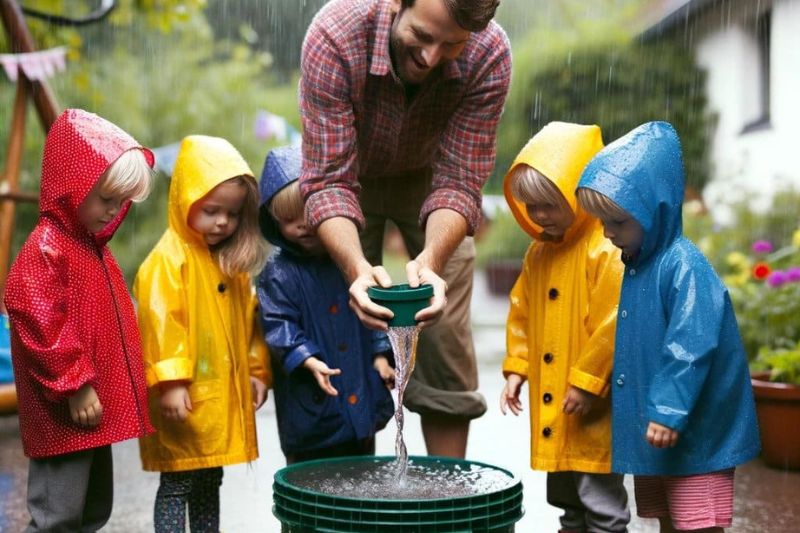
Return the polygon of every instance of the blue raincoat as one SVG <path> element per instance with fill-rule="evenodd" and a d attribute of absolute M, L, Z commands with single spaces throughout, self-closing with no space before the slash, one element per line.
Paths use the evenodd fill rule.
<path fill-rule="evenodd" d="M 275 220 L 267 210 L 268 203 L 278 191 L 300 176 L 300 148 L 283 147 L 272 150 L 267 158 L 261 180 L 261 204 L 259 220 L 263 234 L 276 248 L 258 279 L 257 291 L 262 310 L 262 325 L 272 358 L 275 397 L 281 447 L 285 454 L 314 450 L 372 436 L 388 422 L 394 411 L 392 398 L 373 366 L 374 354 L 392 351 L 386 335 L 366 329 L 349 307 L 349 287 L 335 264 L 327 255 L 311 257 L 304 255 L 300 248 L 284 239 Z M 309 356 L 315 356 L 332 368 L 341 368 L 341 375 L 331 377 L 332 385 L 339 391 L 338 397 L 329 396 L 321 390 L 311 373 L 301 366 Z"/>
<path fill-rule="evenodd" d="M 744 463 L 758 454 L 760 445 L 748 367 L 728 291 L 700 251 L 682 233 L 682 202 L 684 194 L 684 174 L 680 143 L 674 128 L 666 122 L 647 122 L 600 151 L 583 172 L 579 186 L 595 190 L 617 203 L 643 227 L 644 235 L 641 251 L 633 261 L 626 259 L 617 320 L 615 359 L 612 378 L 612 470 L 640 475 L 687 475 L 713 472 Z M 646 430 L 650 420 L 680 432 L 676 447 L 659 450 L 646 442 Z"/>

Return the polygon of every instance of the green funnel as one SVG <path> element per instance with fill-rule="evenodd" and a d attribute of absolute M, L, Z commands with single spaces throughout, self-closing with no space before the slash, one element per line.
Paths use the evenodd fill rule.
<path fill-rule="evenodd" d="M 393 311 L 394 316 L 388 323 L 389 327 L 403 327 L 417 325 L 414 317 L 418 311 L 429 306 L 429 300 L 433 295 L 433 286 L 428 284 L 413 288 L 406 284 L 400 284 L 385 288 L 377 286 L 367 288 L 367 292 L 372 301 Z"/>

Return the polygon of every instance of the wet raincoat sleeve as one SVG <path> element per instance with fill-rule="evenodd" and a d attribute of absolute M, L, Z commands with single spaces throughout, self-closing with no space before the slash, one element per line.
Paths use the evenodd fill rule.
<path fill-rule="evenodd" d="M 185 285 L 183 278 L 186 263 L 182 258 L 182 254 L 151 256 L 140 268 L 134 286 L 134 295 L 139 303 L 138 314 L 142 340 L 148 386 L 154 386 L 161 382 L 178 381 L 191 381 L 194 376 L 195 361 L 193 351 L 189 349 L 188 320 Z"/>
<path fill-rule="evenodd" d="M 270 356 L 258 318 L 259 307 L 257 297 L 253 291 L 251 304 L 249 308 L 251 311 L 247 313 L 246 321 L 252 324 L 252 330 L 249 350 L 248 351 L 248 360 L 250 375 L 260 380 L 268 388 L 272 388 L 272 373 L 270 361 Z"/>
<path fill-rule="evenodd" d="M 374 330 L 371 332 L 372 338 L 372 352 L 374 355 L 381 354 L 392 353 L 392 349 L 391 344 L 388 337 L 385 332 Z"/>
<path fill-rule="evenodd" d="M 318 346 L 307 337 L 301 322 L 302 313 L 299 307 L 298 297 L 301 293 L 301 289 L 295 278 L 285 269 L 280 269 L 271 261 L 260 276 L 257 289 L 261 310 L 261 322 L 266 341 L 272 357 L 280 361 L 285 373 L 290 374 L 309 357 L 315 356 L 321 352 Z"/>
<path fill-rule="evenodd" d="M 586 326 L 589 336 L 580 354 L 570 369 L 567 380 L 569 384 L 596 395 L 605 396 L 609 389 L 609 379 L 613 364 L 615 329 L 623 266 L 616 248 L 604 239 L 596 244 L 598 237 L 590 245 L 589 256 L 587 260 L 587 271 L 589 291 L 589 307 Z"/>
<path fill-rule="evenodd" d="M 675 267 L 671 284 L 661 283 L 662 291 L 669 291 L 665 298 L 668 323 L 660 355 L 660 371 L 654 376 L 648 396 L 647 414 L 649 420 L 681 432 L 686 428 L 690 415 L 696 404 L 710 370 L 713 354 L 717 349 L 725 303 L 725 292 L 722 288 L 703 283 L 703 270 L 695 265 L 692 269 L 680 264 Z"/>
<path fill-rule="evenodd" d="M 528 289 L 529 283 L 529 256 L 532 252 L 533 244 L 526 254 L 522 271 L 510 293 L 510 306 L 506 328 L 506 345 L 507 353 L 503 363 L 503 372 L 506 376 L 511 372 L 522 376 L 527 379 L 529 370 L 529 347 L 528 343 L 529 317 Z"/>
<path fill-rule="evenodd" d="M 83 348 L 78 329 L 79 320 L 70 309 L 71 291 L 66 258 L 53 246 L 43 243 L 39 247 L 39 254 L 27 255 L 34 258 L 29 270 L 37 275 L 17 276 L 16 286 L 6 292 L 13 298 L 6 298 L 9 315 L 13 321 L 14 334 L 25 348 L 14 353 L 14 357 L 23 357 L 31 377 L 44 388 L 45 394 L 50 401 L 62 401 L 75 394 L 80 387 L 96 378 L 95 368 L 89 351 Z M 46 302 L 47 309 L 41 309 L 42 302 Z"/>

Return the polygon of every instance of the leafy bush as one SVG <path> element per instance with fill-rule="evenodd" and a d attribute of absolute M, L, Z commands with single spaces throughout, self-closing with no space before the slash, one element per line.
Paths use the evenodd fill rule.
<path fill-rule="evenodd" d="M 800 386 L 800 342 L 790 348 L 780 349 L 771 349 L 767 347 L 762 347 L 750 367 L 755 371 L 768 371 L 770 374 L 770 381 L 777 382 L 787 383 Z"/>

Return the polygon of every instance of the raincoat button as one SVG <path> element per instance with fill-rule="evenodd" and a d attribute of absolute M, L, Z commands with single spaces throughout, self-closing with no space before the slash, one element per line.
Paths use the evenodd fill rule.
<path fill-rule="evenodd" d="M 343 352 L 347 350 L 348 349 L 348 345 L 345 343 L 340 343 L 337 347 L 339 351 Z"/>
<path fill-rule="evenodd" d="M 620 313 L 621 318 L 626 318 L 627 316 L 627 312 L 626 310 L 622 310 Z"/>
<path fill-rule="evenodd" d="M 625 375 L 621 373 L 616 381 L 616 382 L 618 386 L 623 386 L 624 384 Z"/>
<path fill-rule="evenodd" d="M 552 400 L 552 395 L 549 393 L 545 393 L 543 396 L 543 402 L 546 404 L 550 403 Z"/>
<path fill-rule="evenodd" d="M 338 312 L 338 308 L 337 305 L 333 304 L 328 309 L 330 314 L 335 314 Z"/>
<path fill-rule="evenodd" d="M 548 352 L 549 353 L 545 353 L 543 357 L 544 362 L 548 364 L 552 362 L 554 358 L 553 354 Z"/>
<path fill-rule="evenodd" d="M 218 292 L 223 293 L 226 289 L 226 287 L 224 283 L 219 283 L 217 288 Z"/>
<path fill-rule="evenodd" d="M 549 299 L 554 300 L 558 297 L 559 293 L 558 289 L 554 288 L 552 288 L 548 291 L 548 295 Z"/>
<path fill-rule="evenodd" d="M 548 437 L 550 436 L 552 432 L 551 428 L 547 427 L 545 427 L 542 431 L 542 435 L 547 438 Z"/>
<path fill-rule="evenodd" d="M 355 394 L 351 394 L 348 398 L 348 403 L 352 405 L 355 405 L 358 401 L 358 399 L 356 395 Z"/>
<path fill-rule="evenodd" d="M 635 276 L 637 272 L 635 268 L 631 268 L 629 272 L 631 276 Z"/>

